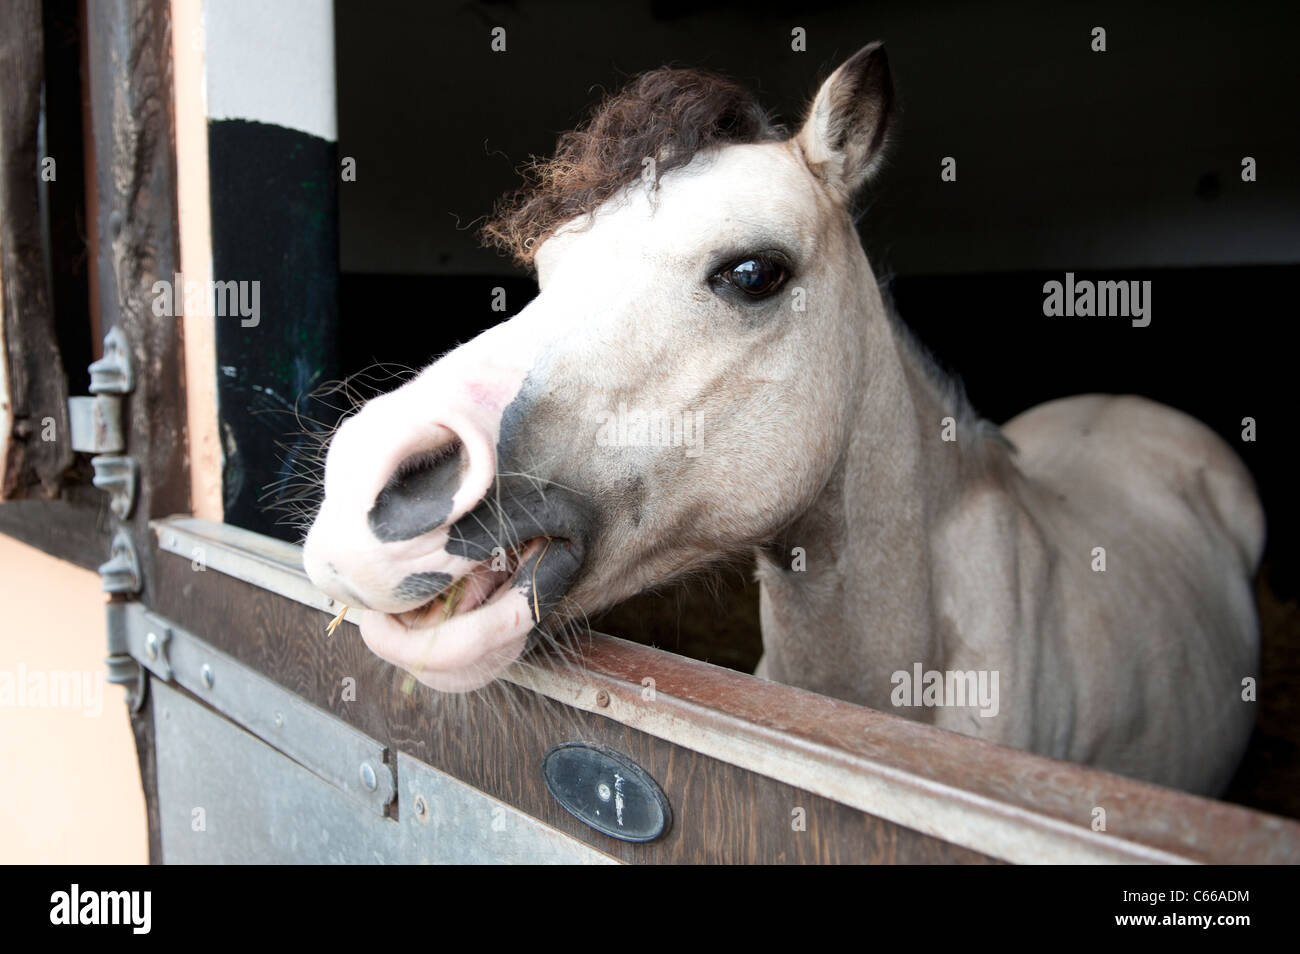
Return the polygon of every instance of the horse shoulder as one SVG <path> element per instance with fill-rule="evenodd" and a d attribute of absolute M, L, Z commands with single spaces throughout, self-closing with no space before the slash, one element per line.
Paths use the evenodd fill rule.
<path fill-rule="evenodd" d="M 1073 718 L 1073 689 L 1061 679 L 1061 668 L 1054 662 L 1057 621 L 1053 608 L 1057 588 L 1055 558 L 1051 541 L 1020 498 L 1014 482 L 989 481 L 962 494 L 939 520 L 933 539 L 935 612 L 945 670 L 997 673 L 999 713 L 991 717 L 960 710 L 941 711 L 936 723 L 940 726 L 1003 744 L 1054 753 L 1070 735 Z M 1048 710 L 1035 705 L 1035 697 L 1052 698 L 1056 704 Z"/>

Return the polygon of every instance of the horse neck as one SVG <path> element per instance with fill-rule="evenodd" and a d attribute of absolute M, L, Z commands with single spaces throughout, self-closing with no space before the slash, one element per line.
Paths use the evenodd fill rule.
<path fill-rule="evenodd" d="M 945 654 L 935 613 L 932 584 L 934 529 L 942 514 L 978 475 L 988 475 L 991 460 L 1007 453 L 963 405 L 955 387 L 947 387 L 879 306 L 869 309 L 863 351 L 864 376 L 850 430 L 830 479 L 814 502 L 760 558 L 761 609 L 765 655 L 760 674 L 879 708 L 888 708 L 891 672 L 920 663 L 927 669 L 941 668 Z M 791 553 L 796 546 L 805 549 L 806 569 L 793 569 Z M 954 419 L 957 441 L 942 440 L 945 417 Z"/>

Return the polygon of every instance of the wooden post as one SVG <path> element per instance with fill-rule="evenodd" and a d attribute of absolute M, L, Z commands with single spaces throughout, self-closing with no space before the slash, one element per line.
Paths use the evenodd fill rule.
<path fill-rule="evenodd" d="M 0 359 L 5 365 L 0 387 L 0 501 L 38 494 L 49 499 L 58 495 L 64 474 L 75 461 L 68 433 L 66 380 L 59 350 L 51 291 L 47 279 L 40 191 L 41 162 L 39 132 L 44 64 L 44 42 L 40 0 L 5 0 L 0 5 L 0 163 L 0 323 Z"/>
<path fill-rule="evenodd" d="M 135 507 L 126 525 L 139 553 L 143 583 L 140 599 L 150 606 L 156 594 L 156 570 L 148 537 L 148 520 L 189 509 L 189 486 L 179 319 L 153 314 L 154 282 L 171 279 L 178 269 L 177 222 L 173 136 L 170 6 L 165 0 L 99 0 L 86 4 L 89 83 L 96 173 L 97 225 L 98 302 L 105 331 L 117 325 L 125 332 L 135 372 L 135 388 L 126 400 L 127 453 L 139 463 L 140 480 Z M 148 808 L 151 861 L 161 861 L 151 703 L 131 716 Z"/>

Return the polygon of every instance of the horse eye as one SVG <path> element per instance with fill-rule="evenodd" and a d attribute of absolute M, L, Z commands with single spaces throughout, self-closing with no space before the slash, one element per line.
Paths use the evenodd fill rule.
<path fill-rule="evenodd" d="M 786 282 L 787 272 L 782 263 L 770 257 L 759 256 L 742 261 L 719 274 L 721 280 L 735 287 L 749 297 L 757 299 L 769 296 L 778 290 Z"/>

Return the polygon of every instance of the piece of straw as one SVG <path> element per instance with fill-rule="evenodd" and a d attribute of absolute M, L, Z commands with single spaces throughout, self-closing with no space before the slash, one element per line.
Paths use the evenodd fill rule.
<path fill-rule="evenodd" d="M 343 620 L 349 608 L 349 605 L 343 605 L 338 614 L 327 624 L 326 631 L 326 637 L 332 636 L 334 632 Z"/>
<path fill-rule="evenodd" d="M 444 621 L 450 618 L 463 598 L 468 577 L 463 577 L 448 588 L 445 598 L 443 618 Z"/>
<path fill-rule="evenodd" d="M 540 623 L 540 609 L 537 591 L 536 577 L 537 569 L 548 550 L 553 538 L 547 537 L 547 541 L 542 553 L 534 565 L 532 573 L 532 592 L 534 603 L 534 616 L 535 622 Z"/>

